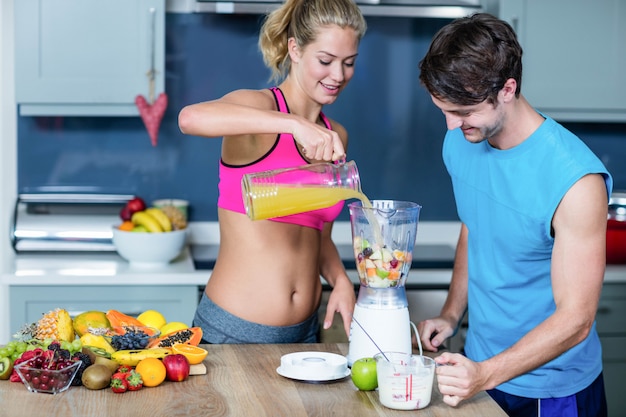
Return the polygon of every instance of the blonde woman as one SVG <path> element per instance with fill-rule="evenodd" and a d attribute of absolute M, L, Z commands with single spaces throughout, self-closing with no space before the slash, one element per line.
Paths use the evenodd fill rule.
<path fill-rule="evenodd" d="M 259 90 L 235 90 L 216 100 L 191 105 L 181 109 L 178 125 L 183 133 L 196 136 L 223 137 L 219 173 L 218 215 L 220 227 L 220 248 L 216 263 L 194 319 L 194 325 L 202 327 L 205 343 L 287 343 L 316 342 L 319 329 L 317 314 L 322 292 L 320 274 L 332 288 L 323 327 L 329 328 L 335 314 L 341 315 L 347 334 L 355 302 L 354 287 L 347 275 L 331 237 L 332 223 L 343 207 L 343 202 L 327 209 L 267 220 L 251 221 L 245 214 L 240 182 L 243 174 L 324 161 L 336 161 L 346 157 L 347 132 L 341 125 L 323 114 L 322 107 L 333 103 L 352 78 L 360 41 L 366 30 L 365 20 L 353 0 L 287 0 L 281 7 L 268 15 L 261 29 L 259 45 L 274 80 L 281 81 L 275 88 Z"/>

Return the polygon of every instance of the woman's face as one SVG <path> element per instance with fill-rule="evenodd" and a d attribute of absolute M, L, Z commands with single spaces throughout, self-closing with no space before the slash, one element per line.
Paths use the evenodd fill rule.
<path fill-rule="evenodd" d="M 343 29 L 337 26 L 333 25 L 321 28 L 318 32 L 316 40 L 302 48 L 298 48 L 293 37 L 289 41 L 289 47 L 292 66 L 290 75 L 294 77 L 301 89 L 315 101 L 323 105 L 333 103 L 354 74 L 354 66 L 358 50 L 359 40 L 356 32 L 350 28 Z"/>

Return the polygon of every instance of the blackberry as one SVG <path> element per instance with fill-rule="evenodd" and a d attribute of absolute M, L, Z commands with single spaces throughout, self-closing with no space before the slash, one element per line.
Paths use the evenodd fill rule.
<path fill-rule="evenodd" d="M 67 350 L 62 348 L 60 342 L 56 341 L 52 341 L 48 346 L 47 350 L 50 351 L 54 352 L 53 356 L 55 360 L 65 360 L 70 359 L 70 352 Z"/>
<path fill-rule="evenodd" d="M 71 386 L 82 386 L 82 375 L 84 371 L 88 366 L 92 365 L 92 361 L 88 355 L 81 352 L 77 352 L 71 357 L 75 361 L 80 360 L 81 364 L 72 382 Z"/>
<path fill-rule="evenodd" d="M 61 349 L 61 346 L 60 342 L 56 341 L 52 341 L 48 346 L 47 350 L 57 351 Z"/>
<path fill-rule="evenodd" d="M 142 349 L 146 348 L 149 342 L 149 337 L 144 331 L 140 330 L 127 330 L 124 335 L 116 335 L 112 337 L 111 343 L 112 347 L 118 350 L 138 349 Z"/>
<path fill-rule="evenodd" d="M 71 352 L 65 349 L 59 349 L 55 351 L 55 355 L 57 358 L 66 359 L 64 360 L 70 359 L 71 354 L 69 353 Z"/>
<path fill-rule="evenodd" d="M 365 258 L 369 258 L 373 253 L 373 249 L 371 247 L 367 247 L 363 249 L 362 253 Z"/>

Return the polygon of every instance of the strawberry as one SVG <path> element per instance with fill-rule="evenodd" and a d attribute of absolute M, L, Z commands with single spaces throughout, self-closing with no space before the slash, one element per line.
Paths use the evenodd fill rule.
<path fill-rule="evenodd" d="M 168 98 L 165 93 L 161 93 L 153 104 L 148 104 L 144 96 L 138 95 L 135 100 L 136 107 L 138 108 L 140 115 L 149 134 L 153 146 L 157 146 L 158 132 L 159 128 L 168 103 Z"/>
<path fill-rule="evenodd" d="M 126 379 L 126 381 L 128 385 L 128 390 L 131 391 L 136 391 L 142 388 L 143 386 L 143 381 L 140 374 L 134 370 L 132 370 L 127 374 Z"/>
<path fill-rule="evenodd" d="M 128 383 L 126 380 L 126 375 L 118 372 L 112 375 L 110 385 L 114 393 L 123 393 L 127 391 L 128 389 Z"/>
<path fill-rule="evenodd" d="M 133 369 L 131 366 L 127 365 L 120 365 L 117 370 L 116 372 L 119 373 L 127 374 L 131 372 Z"/>

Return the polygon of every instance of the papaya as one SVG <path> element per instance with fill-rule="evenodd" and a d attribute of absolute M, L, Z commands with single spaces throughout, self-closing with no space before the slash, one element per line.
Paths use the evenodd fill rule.
<path fill-rule="evenodd" d="M 148 344 L 148 348 L 157 348 L 172 347 L 173 345 L 178 343 L 198 346 L 201 342 L 203 333 L 201 327 L 192 327 L 190 328 L 174 331 L 153 340 Z"/>
<path fill-rule="evenodd" d="M 111 327 L 120 327 L 131 326 L 143 327 L 143 324 L 136 318 L 116 310 L 107 310 L 106 316 L 110 323 Z"/>
<path fill-rule="evenodd" d="M 78 337 L 80 337 L 88 333 L 90 328 L 97 328 L 110 329 L 111 325 L 105 313 L 100 311 L 86 311 L 76 316 L 73 320 L 73 327 L 75 332 Z"/>

